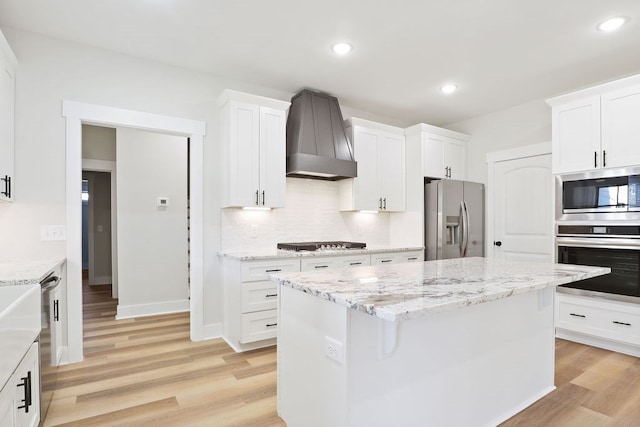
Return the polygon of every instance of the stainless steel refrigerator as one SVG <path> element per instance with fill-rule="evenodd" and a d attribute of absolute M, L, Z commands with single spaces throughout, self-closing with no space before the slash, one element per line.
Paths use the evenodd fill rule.
<path fill-rule="evenodd" d="M 438 180 L 425 184 L 425 260 L 446 259 L 464 257 L 484 256 L 484 184 L 452 180 Z"/>

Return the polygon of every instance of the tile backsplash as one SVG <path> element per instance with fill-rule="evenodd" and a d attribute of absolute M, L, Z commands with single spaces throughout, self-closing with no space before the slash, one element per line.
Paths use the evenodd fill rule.
<path fill-rule="evenodd" d="M 338 182 L 296 178 L 287 178 L 286 207 L 269 211 L 247 210 L 233 208 L 223 209 L 221 217 L 221 251 L 226 252 L 238 252 L 275 250 L 277 242 L 343 240 L 364 242 L 369 246 L 382 246 L 389 245 L 389 213 L 339 212 L 338 207 Z"/>

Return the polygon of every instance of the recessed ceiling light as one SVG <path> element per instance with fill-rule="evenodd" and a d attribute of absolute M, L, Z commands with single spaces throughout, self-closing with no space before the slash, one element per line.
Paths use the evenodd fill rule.
<path fill-rule="evenodd" d="M 339 55 L 345 55 L 352 51 L 353 47 L 351 44 L 344 42 L 338 42 L 333 44 L 331 48 L 333 52 Z"/>
<path fill-rule="evenodd" d="M 458 89 L 458 86 L 455 84 L 446 84 L 440 87 L 441 92 L 445 94 L 450 94 L 454 92 Z"/>
<path fill-rule="evenodd" d="M 626 18 L 622 17 L 615 17 L 606 20 L 602 22 L 597 26 L 597 30 L 607 32 L 615 31 L 619 28 L 626 22 Z"/>

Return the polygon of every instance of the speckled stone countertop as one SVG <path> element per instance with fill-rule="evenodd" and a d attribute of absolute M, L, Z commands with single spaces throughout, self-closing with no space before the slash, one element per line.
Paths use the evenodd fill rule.
<path fill-rule="evenodd" d="M 337 250 L 301 251 L 277 250 L 261 252 L 242 252 L 232 253 L 222 252 L 218 254 L 220 256 L 242 261 L 263 260 L 288 258 L 309 257 L 338 256 L 343 256 L 367 254 L 422 251 L 424 247 L 371 247 L 373 248 L 359 249 Z"/>
<path fill-rule="evenodd" d="M 39 283 L 50 272 L 61 265 L 65 261 L 64 257 L 59 259 L 39 260 L 38 261 L 30 260 L 0 260 L 0 286 L 28 284 Z"/>
<path fill-rule="evenodd" d="M 336 303 L 390 321 L 399 321 L 422 317 L 430 314 L 462 308 L 540 289 L 552 287 L 610 273 L 610 268 L 544 263 L 509 262 L 488 258 L 464 258 L 458 259 L 399 264 L 297 273 L 281 273 L 270 276 L 281 284 Z"/>

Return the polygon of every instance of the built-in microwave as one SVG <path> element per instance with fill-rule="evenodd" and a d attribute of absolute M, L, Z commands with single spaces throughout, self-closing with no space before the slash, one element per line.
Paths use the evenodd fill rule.
<path fill-rule="evenodd" d="M 561 222 L 570 221 L 605 221 L 610 220 L 635 221 L 640 219 L 640 167 L 616 169 L 586 172 L 575 174 L 556 176 L 556 220 Z"/>

